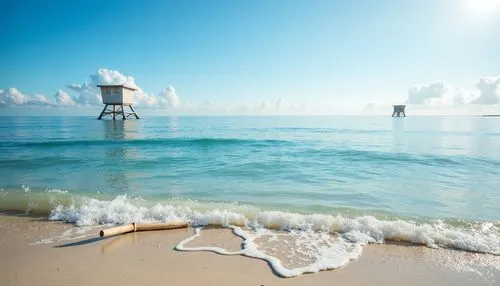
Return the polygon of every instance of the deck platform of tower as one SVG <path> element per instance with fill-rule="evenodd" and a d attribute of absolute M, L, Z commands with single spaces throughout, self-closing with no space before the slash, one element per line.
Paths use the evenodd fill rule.
<path fill-rule="evenodd" d="M 400 117 L 401 113 L 404 117 L 406 117 L 405 110 L 406 105 L 394 105 L 393 108 L 393 112 L 392 117 L 396 116 L 399 117 Z"/>
<path fill-rule="evenodd" d="M 134 93 L 138 89 L 124 85 L 97 85 L 101 91 L 102 101 L 105 106 L 104 107 L 98 118 L 99 120 L 106 116 L 110 116 L 114 121 L 117 117 L 123 119 L 123 120 L 127 119 L 131 116 L 139 120 L 139 117 L 135 111 L 132 106 L 135 103 L 134 98 Z M 126 105 L 131 110 L 126 113 L 125 109 Z"/>

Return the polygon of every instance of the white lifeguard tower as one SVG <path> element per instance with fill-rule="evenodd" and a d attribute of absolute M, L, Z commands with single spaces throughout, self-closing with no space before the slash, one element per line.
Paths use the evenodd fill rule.
<path fill-rule="evenodd" d="M 406 116 L 405 111 L 406 105 L 393 105 L 393 112 L 392 117 L 396 116 L 399 117 L 402 113 L 405 118 Z"/>
<path fill-rule="evenodd" d="M 135 116 L 136 119 L 140 119 L 131 105 L 134 104 L 134 92 L 138 89 L 123 85 L 97 85 L 101 91 L 102 101 L 105 106 L 98 118 L 99 121 L 102 117 L 107 115 L 111 116 L 114 121 L 117 116 L 121 116 L 123 120 L 127 119 L 130 116 Z M 128 106 L 132 112 L 125 112 L 124 106 Z"/>

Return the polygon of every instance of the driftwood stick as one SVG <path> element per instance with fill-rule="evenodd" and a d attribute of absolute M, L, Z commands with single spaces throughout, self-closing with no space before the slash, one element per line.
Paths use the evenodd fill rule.
<path fill-rule="evenodd" d="M 188 228 L 188 222 L 170 222 L 172 223 L 167 223 L 145 224 L 141 224 L 133 223 L 106 229 L 100 231 L 100 237 L 110 236 L 128 233 L 131 232 L 142 231 L 165 230 L 183 228 Z"/>

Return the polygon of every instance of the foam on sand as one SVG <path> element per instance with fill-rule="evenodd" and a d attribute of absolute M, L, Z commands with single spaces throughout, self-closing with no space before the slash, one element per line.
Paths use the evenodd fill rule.
<path fill-rule="evenodd" d="M 283 265 L 282 261 L 275 256 L 268 254 L 262 250 L 256 240 L 268 236 L 267 242 L 276 241 L 283 244 L 283 241 L 279 241 L 276 233 L 270 230 L 261 228 L 256 230 L 245 229 L 235 226 L 228 226 L 237 235 L 244 239 L 241 251 L 232 252 L 222 248 L 210 246 L 192 247 L 186 247 L 185 244 L 199 237 L 201 228 L 195 228 L 195 234 L 180 242 L 176 247 L 177 250 L 184 251 L 208 251 L 217 253 L 223 255 L 240 255 L 260 259 L 267 261 L 276 273 L 283 277 L 294 277 L 306 273 L 310 273 L 337 268 L 346 264 L 351 260 L 358 258 L 362 251 L 362 245 L 359 243 L 354 243 L 348 242 L 339 237 L 324 232 L 304 231 L 294 231 L 287 234 L 295 240 L 293 247 L 288 256 L 306 257 L 309 259 L 301 258 L 308 263 L 304 266 L 293 268 L 288 268 Z"/>

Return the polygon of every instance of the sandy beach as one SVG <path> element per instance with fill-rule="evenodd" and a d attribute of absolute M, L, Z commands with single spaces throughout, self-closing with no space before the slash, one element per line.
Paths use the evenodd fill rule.
<path fill-rule="evenodd" d="M 496 256 L 443 249 L 431 249 L 427 247 L 395 244 L 369 245 L 365 247 L 360 258 L 339 269 L 310 274 L 306 274 L 293 278 L 281 278 L 276 275 L 265 261 L 241 256 L 227 256 L 206 252 L 185 252 L 173 250 L 177 243 L 193 234 L 193 229 L 184 229 L 135 233 L 103 239 L 98 238 L 97 227 L 84 238 L 59 241 L 55 240 L 51 243 L 38 243 L 45 239 L 58 236 L 62 233 L 73 231 L 78 228 L 71 225 L 58 222 L 49 222 L 45 219 L 18 215 L 0 215 L 0 252 L 2 256 L 0 264 L 0 285 L 211 285 L 430 285 L 498 285 L 500 278 L 500 257 Z M 239 250 L 241 239 L 233 235 L 229 229 L 205 229 L 199 238 L 191 242 L 187 246 L 208 245 L 222 247 L 228 250 Z"/>

